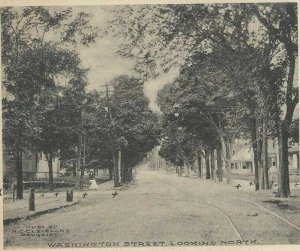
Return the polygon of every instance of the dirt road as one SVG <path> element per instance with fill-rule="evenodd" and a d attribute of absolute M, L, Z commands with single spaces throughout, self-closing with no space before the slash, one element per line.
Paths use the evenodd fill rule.
<path fill-rule="evenodd" d="M 178 177 L 157 172 L 144 171 L 138 173 L 135 183 L 127 189 L 118 191 L 117 195 L 113 198 L 111 189 L 99 189 L 99 192 L 91 194 L 77 205 L 29 220 L 16 223 L 5 227 L 4 242 L 6 246 L 43 247 L 49 246 L 56 247 L 77 247 L 85 245 L 89 247 L 128 246 L 192 246 L 215 245 L 300 244 L 300 230 L 297 222 L 283 221 L 277 211 L 273 214 L 262 208 L 255 198 L 255 193 L 249 193 L 228 185 L 194 178 Z"/>

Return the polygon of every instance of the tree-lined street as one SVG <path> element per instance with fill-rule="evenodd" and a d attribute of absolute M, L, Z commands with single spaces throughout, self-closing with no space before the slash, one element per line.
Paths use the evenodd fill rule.
<path fill-rule="evenodd" d="M 6 246 L 41 246 L 62 247 L 73 244 L 93 243 L 102 247 L 107 245 L 136 246 L 155 245 L 160 246 L 288 244 L 299 244 L 300 174 L 299 148 L 298 27 L 298 7 L 296 3 L 245 3 L 231 4 L 214 4 L 114 5 L 55 7 L 43 6 L 1 7 L 2 116 L 3 148 L 3 184 Z"/>

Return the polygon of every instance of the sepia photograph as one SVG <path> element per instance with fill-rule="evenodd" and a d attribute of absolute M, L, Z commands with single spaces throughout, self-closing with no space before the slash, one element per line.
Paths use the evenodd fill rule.
<path fill-rule="evenodd" d="M 261 247 L 268 245 L 300 246 L 299 96 L 298 83 L 298 2 L 266 2 L 224 3 L 220 2 L 168 3 L 106 3 L 62 5 L 64 1 L 44 4 L 31 4 L 21 5 L 7 4 L 0 6 L 1 32 L 2 161 L 0 194 L 3 211 L 2 239 L 4 249 L 103 248 L 206 248 Z"/>

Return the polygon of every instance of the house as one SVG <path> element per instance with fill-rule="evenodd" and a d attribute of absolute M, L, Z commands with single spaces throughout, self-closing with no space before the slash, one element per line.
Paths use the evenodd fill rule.
<path fill-rule="evenodd" d="M 253 150 L 248 141 L 242 140 L 236 140 L 232 146 L 231 167 L 232 171 L 238 173 L 248 173 L 254 172 L 254 155 Z M 279 161 L 278 152 L 278 143 L 276 139 L 268 139 L 268 163 L 270 172 L 276 172 L 278 165 Z M 295 169 L 299 170 L 299 144 L 295 144 L 289 147 L 289 169 Z"/>
<path fill-rule="evenodd" d="M 22 158 L 23 180 L 26 181 L 30 181 L 38 179 L 48 179 L 49 177 L 49 172 L 48 163 L 45 154 L 41 152 L 34 152 L 28 151 L 23 153 Z M 15 175 L 15 165 L 13 160 L 9 158 L 5 152 L 4 151 L 3 157 L 4 175 L 13 176 Z M 60 162 L 58 158 L 54 158 L 52 163 L 53 169 L 53 176 L 54 178 L 59 176 L 60 168 Z"/>
<path fill-rule="evenodd" d="M 23 170 L 23 176 L 24 180 L 46 179 L 49 178 L 49 171 L 48 162 L 44 153 L 40 152 L 28 152 L 24 154 L 23 154 L 22 158 Z M 55 178 L 59 176 L 60 168 L 60 162 L 58 158 L 53 158 L 52 164 L 53 170 L 53 177 Z"/>
<path fill-rule="evenodd" d="M 289 167 L 292 169 L 296 169 L 300 171 L 299 162 L 299 146 L 298 144 L 294 144 L 290 146 L 288 150 L 289 156 Z"/>

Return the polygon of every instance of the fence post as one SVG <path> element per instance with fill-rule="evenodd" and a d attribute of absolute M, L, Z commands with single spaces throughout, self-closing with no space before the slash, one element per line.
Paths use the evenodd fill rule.
<path fill-rule="evenodd" d="M 30 188 L 29 191 L 29 211 L 35 211 L 35 192 L 34 188 Z"/>
<path fill-rule="evenodd" d="M 67 190 L 67 196 L 66 201 L 68 202 L 72 202 L 73 200 L 73 190 L 69 191 L 71 190 Z"/>

